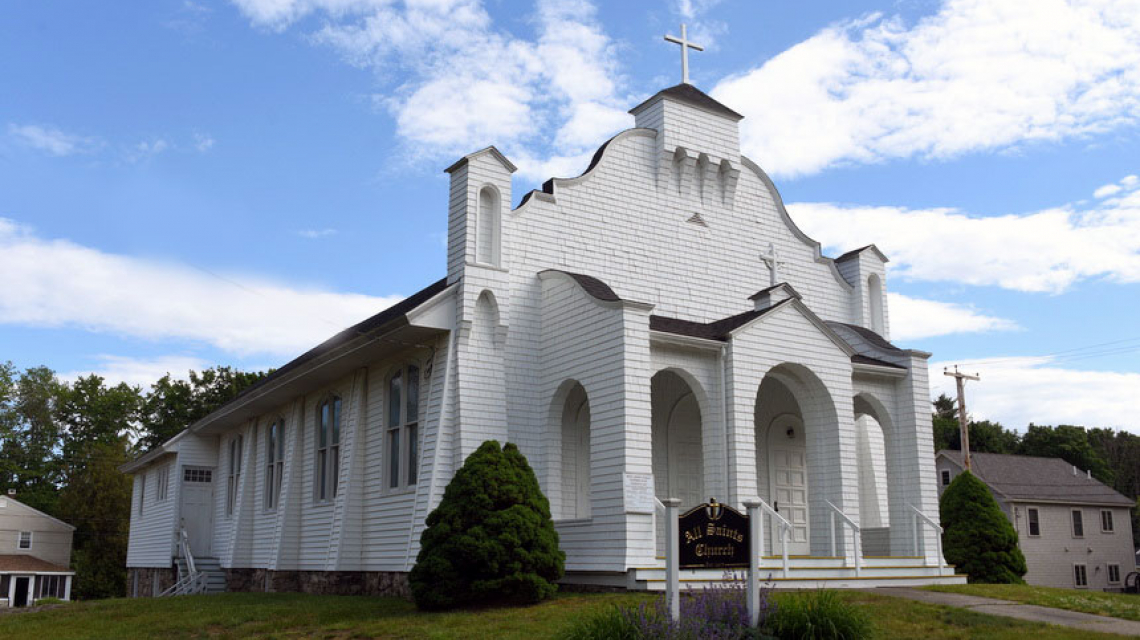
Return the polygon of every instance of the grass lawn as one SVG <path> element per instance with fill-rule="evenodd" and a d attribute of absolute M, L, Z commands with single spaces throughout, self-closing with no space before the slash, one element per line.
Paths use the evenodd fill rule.
<path fill-rule="evenodd" d="M 927 590 L 957 593 L 994 598 L 1024 603 L 1140 621 L 1140 596 L 1127 594 L 1023 585 L 1005 585 L 970 584 L 927 587 Z"/>
<path fill-rule="evenodd" d="M 48 611 L 0 615 L 0 639 L 139 638 L 232 638 L 255 637 L 282 638 L 312 637 L 323 638 L 478 638 L 527 639 L 551 638 L 582 615 L 607 606 L 644 601 L 653 597 L 643 594 L 566 595 L 533 607 L 489 609 L 427 614 L 417 612 L 410 603 L 395 598 L 323 596 L 292 594 L 224 594 L 160 599 L 120 599 L 64 605 Z M 875 623 L 879 638 L 1024 640 L 1028 633 L 1036 640 L 1070 639 L 1103 637 L 1075 631 L 853 591 L 842 596 L 866 607 Z M 776 602 L 790 595 L 780 594 Z"/>

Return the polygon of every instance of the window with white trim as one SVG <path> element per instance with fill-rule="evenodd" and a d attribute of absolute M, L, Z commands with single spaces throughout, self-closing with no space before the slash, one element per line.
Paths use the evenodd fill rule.
<path fill-rule="evenodd" d="M 331 396 L 320 403 L 317 408 L 316 459 L 315 463 L 314 494 L 315 500 L 319 502 L 326 501 L 336 497 L 338 489 L 339 475 L 340 425 L 342 403 L 339 396 Z"/>
<path fill-rule="evenodd" d="M 420 368 L 415 365 L 409 364 L 394 372 L 389 379 L 387 400 L 388 406 L 385 444 L 387 453 L 386 460 L 387 467 L 386 484 L 389 491 L 414 486 L 418 478 L 418 438 Z"/>
<path fill-rule="evenodd" d="M 941 482 L 943 486 L 948 486 L 951 482 L 951 474 L 949 470 L 941 470 Z"/>
<path fill-rule="evenodd" d="M 157 471 L 157 486 L 156 490 L 157 494 L 156 499 L 158 501 L 163 501 L 167 500 L 169 493 L 168 489 L 169 485 L 169 478 L 170 466 L 164 466 Z"/>
<path fill-rule="evenodd" d="M 1027 508 L 1028 528 L 1028 535 L 1036 537 L 1041 535 L 1039 515 L 1038 509 L 1034 508 Z"/>
<path fill-rule="evenodd" d="M 227 516 L 232 516 L 236 507 L 236 501 L 240 484 L 240 480 L 242 471 L 242 459 L 243 437 L 239 435 L 230 440 L 229 449 L 229 458 L 227 490 L 226 513 Z"/>
<path fill-rule="evenodd" d="M 1101 530 L 1105 533 L 1110 533 L 1114 532 L 1113 512 L 1110 510 L 1101 510 Z"/>
<path fill-rule="evenodd" d="M 1074 585 L 1077 587 L 1088 587 L 1087 576 L 1087 569 L 1085 564 L 1074 564 Z"/>
<path fill-rule="evenodd" d="M 279 500 L 283 475 L 284 461 L 285 424 L 283 418 L 280 418 L 269 426 L 266 433 L 267 441 L 266 472 L 265 479 L 265 508 L 271 510 L 276 508 Z"/>
<path fill-rule="evenodd" d="M 1120 584 L 1120 564 L 1107 564 L 1107 579 L 1109 584 Z"/>
<path fill-rule="evenodd" d="M 18 549 L 23 550 L 30 550 L 32 547 L 32 537 L 33 535 L 31 531 L 20 531 L 18 538 Z"/>
<path fill-rule="evenodd" d="M 55 575 L 41 575 L 37 577 L 36 586 L 37 598 L 44 598 L 51 597 L 63 599 L 66 582 L 65 576 Z"/>
<path fill-rule="evenodd" d="M 1072 528 L 1072 533 L 1073 537 L 1079 538 L 1083 537 L 1083 514 L 1081 510 L 1077 509 L 1073 509 L 1071 512 Z"/>

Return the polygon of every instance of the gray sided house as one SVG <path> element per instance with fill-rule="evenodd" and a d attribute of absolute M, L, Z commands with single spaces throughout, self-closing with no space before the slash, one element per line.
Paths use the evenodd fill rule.
<path fill-rule="evenodd" d="M 69 600 L 74 572 L 69 567 L 74 527 L 24 504 L 10 496 L 0 496 L 0 608 L 31 606 L 40 598 L 53 597 Z"/>
<path fill-rule="evenodd" d="M 1130 514 L 1135 502 L 1061 459 L 973 452 L 971 458 L 973 473 L 987 485 L 1018 534 L 1020 547 L 1027 561 L 1026 581 L 1033 585 L 1069 588 L 1113 590 L 1121 589 L 1127 576 L 1135 567 Z M 943 449 L 936 456 L 939 496 L 963 468 L 961 451 Z"/>

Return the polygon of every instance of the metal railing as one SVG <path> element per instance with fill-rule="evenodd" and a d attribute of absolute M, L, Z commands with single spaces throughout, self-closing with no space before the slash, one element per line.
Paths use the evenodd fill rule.
<path fill-rule="evenodd" d="M 912 504 L 907 503 L 912 513 L 912 525 L 914 556 L 920 556 L 920 522 L 934 529 L 935 533 L 938 562 L 938 569 L 943 569 L 946 565 L 942 549 L 942 540 L 943 528 L 936 522 Z"/>
<path fill-rule="evenodd" d="M 179 549 L 186 568 L 185 574 L 182 573 L 181 566 L 179 566 L 179 578 L 172 586 L 160 593 L 159 597 L 194 594 L 201 593 L 205 590 L 207 577 L 205 573 L 198 571 L 191 550 L 188 535 L 184 527 L 181 527 L 179 533 Z"/>
<path fill-rule="evenodd" d="M 764 543 L 764 514 L 770 516 L 778 529 L 779 540 L 782 546 L 782 578 L 788 578 L 790 569 L 788 546 L 788 541 L 792 528 L 791 524 L 774 509 L 761 499 L 757 499 L 762 512 L 759 516 L 756 525 L 759 529 L 759 536 L 761 547 Z M 753 551 L 763 558 L 763 549 L 758 549 Z"/>
<path fill-rule="evenodd" d="M 848 526 L 852 532 L 855 576 L 860 577 L 862 568 L 861 537 L 861 529 L 858 524 L 830 501 L 825 501 L 830 508 L 829 519 L 830 553 L 832 557 L 836 557 L 836 515 L 840 516 L 840 524 Z M 843 564 L 847 565 L 849 555 L 845 551 Z"/>

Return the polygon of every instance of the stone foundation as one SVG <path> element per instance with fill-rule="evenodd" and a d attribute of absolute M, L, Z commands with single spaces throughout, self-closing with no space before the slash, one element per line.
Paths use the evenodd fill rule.
<path fill-rule="evenodd" d="M 173 567 L 128 567 L 127 597 L 153 597 L 158 595 L 163 591 L 174 585 L 177 580 L 177 568 Z M 137 594 L 135 589 L 137 583 Z"/>
<path fill-rule="evenodd" d="M 326 595 L 377 595 L 410 598 L 407 573 L 400 572 L 320 571 L 274 571 L 263 569 L 242 568 L 225 570 L 227 591 L 242 592 L 296 592 Z"/>

